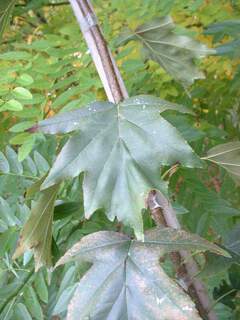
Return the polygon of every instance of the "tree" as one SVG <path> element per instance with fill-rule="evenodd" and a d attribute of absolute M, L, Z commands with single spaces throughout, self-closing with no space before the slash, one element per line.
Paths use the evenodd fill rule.
<path fill-rule="evenodd" d="M 18 149 L 18 157 L 12 148 L 7 147 L 5 154 L 1 152 L 1 169 L 7 184 L 9 177 L 18 177 L 22 188 L 27 190 L 26 196 L 27 202 L 19 204 L 19 194 L 15 191 L 13 199 L 7 201 L 3 197 L 1 204 L 5 213 L 0 241 L 3 243 L 3 254 L 9 250 L 13 251 L 18 233 L 17 225 L 24 223 L 13 259 L 24 253 L 23 266 L 27 264 L 33 252 L 35 259 L 35 272 L 20 275 L 11 267 L 16 277 L 13 290 L 3 298 L 1 312 L 4 319 L 18 316 L 41 319 L 45 316 L 59 315 L 65 319 L 66 307 L 70 299 L 67 315 L 67 319 L 134 319 L 198 319 L 202 318 L 217 319 L 203 284 L 196 275 L 203 263 L 199 257 L 197 261 L 191 256 L 191 252 L 208 250 L 213 254 L 207 254 L 207 267 L 201 273 L 208 272 L 215 265 L 220 263 L 230 270 L 238 265 L 238 252 L 235 248 L 238 210 L 217 194 L 223 180 L 214 179 L 216 192 L 208 191 L 205 172 L 217 167 L 205 164 L 204 160 L 218 165 L 230 173 L 236 183 L 239 179 L 238 168 L 239 141 L 229 142 L 210 148 L 208 140 L 212 138 L 208 127 L 205 133 L 192 128 L 189 114 L 195 117 L 192 109 L 179 103 L 183 98 L 173 103 L 155 96 L 142 94 L 129 97 L 117 66 L 107 46 L 90 3 L 85 0 L 71 0 L 71 5 L 79 23 L 108 98 L 108 102 L 91 102 L 78 109 L 79 100 L 73 100 L 62 108 L 60 113 L 51 117 L 53 110 L 66 103 L 68 99 L 79 94 L 85 85 L 88 90 L 93 84 L 89 78 L 82 78 L 83 86 L 75 69 L 91 62 L 83 54 L 84 50 L 69 47 L 73 31 L 62 28 L 67 40 L 49 33 L 44 40 L 36 40 L 28 45 L 17 46 L 23 50 L 5 52 L 0 57 L 6 64 L 3 79 L 8 82 L 3 91 L 1 112 L 22 112 L 24 119 L 32 118 L 34 104 L 41 105 L 41 112 L 35 113 L 34 118 L 38 120 L 37 124 L 28 120 L 16 124 L 9 130 L 17 134 L 9 142 L 15 145 L 22 145 Z M 186 35 L 178 35 L 171 17 L 153 18 L 134 29 L 124 30 L 118 42 L 123 48 L 118 49 L 120 55 L 136 40 L 142 45 L 145 63 L 150 67 L 159 68 L 152 59 L 175 78 L 177 88 L 184 88 L 186 93 L 195 79 L 202 79 L 204 75 L 196 65 L 195 59 L 208 55 L 223 54 L 237 55 L 236 44 L 238 40 L 219 46 L 216 51 Z M 225 225 L 209 239 L 218 240 L 218 246 L 196 235 L 181 230 L 174 207 L 183 212 L 187 210 L 172 200 L 171 193 L 183 203 L 181 194 L 188 192 L 190 196 L 189 200 L 197 199 L 196 210 L 204 204 L 214 217 L 221 209 L 230 216 L 223 218 Z M 66 2 L 52 4 L 45 0 L 40 6 L 31 1 L 14 7 L 14 2 L 4 8 L 2 18 L 4 28 L 12 10 L 20 9 L 21 14 L 30 9 L 36 10 L 36 19 L 44 22 L 49 12 L 49 5 L 66 6 Z M 239 36 L 235 30 L 238 20 L 210 26 L 205 34 L 214 34 L 219 42 L 226 33 L 234 38 Z M 46 285 L 44 265 L 49 269 L 58 260 L 56 267 L 71 261 L 77 261 L 77 267 L 71 266 L 61 272 L 60 266 L 53 272 L 50 289 Z M 205 157 L 200 158 L 186 141 L 197 141 L 201 151 L 209 150 Z M 168 275 L 169 263 L 184 284 L 183 289 Z M 56 159 L 50 156 L 51 167 L 43 157 L 57 146 L 59 151 Z M 218 239 L 227 229 L 227 223 L 235 229 L 221 243 Z M 37 199 L 32 205 L 31 213 L 26 205 L 30 199 Z M 197 226 L 205 219 L 204 214 L 200 219 L 192 218 Z M 79 285 L 72 277 L 80 270 Z M 235 86 L 238 71 L 228 87 Z M 78 231 L 79 243 L 70 237 Z M 47 311 L 42 310 L 39 299 L 47 305 Z M 59 279 L 63 278 L 59 291 L 55 288 Z M 67 141 L 58 134 L 70 134 Z M 73 281 L 69 288 L 65 285 L 70 277 Z M 190 106 L 191 99 L 183 92 L 186 100 Z M 237 290 L 230 287 L 229 292 L 235 295 Z M 183 225 L 191 229 L 191 220 Z M 10 207 L 19 205 L 14 214 Z M 213 137 L 223 135 L 220 129 Z M 68 252 L 69 243 L 76 243 Z M 234 182 L 224 175 L 228 184 Z M 23 293 L 25 304 L 18 296 Z M 13 65 L 11 61 L 20 61 L 19 65 Z M 61 89 L 69 86 L 68 90 L 61 93 Z M 49 304 L 49 293 L 54 302 Z M 41 96 L 42 89 L 46 91 L 45 96 Z M 73 42 L 80 36 L 76 33 Z"/>

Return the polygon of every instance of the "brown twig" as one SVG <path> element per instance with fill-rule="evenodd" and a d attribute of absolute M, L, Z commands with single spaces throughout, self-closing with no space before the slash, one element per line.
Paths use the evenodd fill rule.
<path fill-rule="evenodd" d="M 94 62 L 99 75 L 102 81 L 106 94 L 110 102 L 118 103 L 123 99 L 128 97 L 127 91 L 124 84 L 117 67 L 110 52 L 97 22 L 97 19 L 95 15 L 91 5 L 89 1 L 85 0 L 69 0 L 79 24 L 84 37 L 87 43 L 90 52 Z"/>
<path fill-rule="evenodd" d="M 187 251 L 181 250 L 181 251 L 172 253 L 171 258 L 177 269 L 177 273 L 178 277 L 183 281 L 189 294 L 195 302 L 198 309 L 199 313 L 203 319 L 213 320 L 217 320 L 217 317 L 214 311 L 211 310 L 212 304 L 209 299 L 206 288 L 200 280 L 196 278 L 197 273 L 198 275 L 199 270 L 198 266 L 194 258 L 189 255 Z M 172 208 L 171 204 L 165 196 L 158 191 L 150 191 L 148 198 L 148 205 L 155 223 L 159 225 L 169 226 L 179 230 L 181 227 L 177 219 L 176 214 Z"/>
<path fill-rule="evenodd" d="M 75 15 L 79 23 L 81 30 L 86 41 L 99 75 L 102 81 L 107 96 L 110 102 L 118 103 L 123 99 L 128 97 L 128 94 L 119 71 L 103 36 L 92 7 L 89 0 L 69 0 Z M 172 257 L 178 268 L 178 274 L 182 276 L 190 294 L 195 301 L 200 314 L 205 319 L 212 320 L 216 320 L 217 318 L 214 312 L 209 310 L 211 305 L 205 289 L 202 283 L 194 277 L 198 272 L 198 268 L 194 259 L 189 257 L 189 256 L 185 251 L 181 251 L 178 253 L 173 253 Z M 158 192 L 150 192 L 148 199 L 147 204 L 151 211 L 152 216 L 156 223 L 164 225 L 178 229 L 180 226 L 175 213 L 167 199 Z"/>

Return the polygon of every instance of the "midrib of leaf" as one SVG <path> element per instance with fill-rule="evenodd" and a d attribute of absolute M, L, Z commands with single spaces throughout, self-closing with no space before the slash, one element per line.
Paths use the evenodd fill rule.
<path fill-rule="evenodd" d="M 26 239 L 25 241 L 27 241 L 25 242 L 29 241 L 29 238 L 31 238 L 34 232 L 38 226 L 39 222 L 46 211 L 48 207 L 48 206 L 54 198 L 55 196 L 56 198 L 56 195 L 57 191 L 55 191 L 51 197 L 50 197 L 48 202 L 47 202 L 45 207 L 44 208 L 44 209 L 39 217 L 36 221 L 36 223 L 30 234 Z"/>
<path fill-rule="evenodd" d="M 3 19 L 4 21 L 4 13 L 10 9 L 13 5 L 15 1 L 13 0 L 14 1 L 10 1 L 9 4 L 6 9 L 1 11 L 0 14 L 1 12 L 2 16 L 0 19 L 0 23 Z"/>
<path fill-rule="evenodd" d="M 240 174 L 235 172 L 235 171 L 232 170 L 228 167 L 222 166 L 224 169 L 234 176 L 240 176 Z"/>
<path fill-rule="evenodd" d="M 123 263 L 125 261 L 121 261 L 110 273 L 108 273 L 107 277 L 106 277 L 103 279 L 94 293 L 91 297 L 90 301 L 89 300 L 88 306 L 84 306 L 86 307 L 85 310 L 85 315 L 87 315 L 87 314 L 91 308 L 91 304 L 90 302 L 96 300 L 96 299 L 98 295 L 100 291 L 101 293 L 102 287 L 106 281 L 108 281 L 114 274 L 119 268 Z M 84 316 L 84 314 L 81 315 Z"/>
<path fill-rule="evenodd" d="M 131 158 L 136 164 L 139 169 L 141 167 L 140 166 L 136 160 L 132 155 L 125 142 L 121 135 L 120 121 L 123 120 L 128 122 L 144 132 L 144 133 L 149 134 L 149 133 L 135 123 L 129 120 L 122 115 L 120 111 L 120 106 L 118 103 L 115 107 L 116 107 L 117 113 L 117 121 L 118 139 L 113 145 L 113 146 L 102 168 L 102 172 L 105 167 L 106 167 L 107 163 L 115 148 L 117 144 L 123 142 L 124 144 L 125 150 L 126 148 Z M 78 158 L 82 152 L 88 148 L 90 144 L 94 142 L 100 135 L 109 130 L 113 124 L 114 123 L 110 123 L 106 128 L 104 128 L 98 132 L 98 134 L 91 138 L 89 141 L 80 152 L 78 156 L 72 159 L 70 162 L 66 163 L 62 170 L 66 169 L 66 168 L 74 163 Z M 100 178 L 100 176 L 99 176 L 97 181 L 95 191 L 93 192 L 96 192 L 98 182 Z M 58 174 L 57 172 L 52 178 L 56 177 Z M 103 111 L 108 111 L 114 108 L 113 106 L 113 108 Z M 44 182 L 43 185 L 44 187 Z"/>
<path fill-rule="evenodd" d="M 237 244 L 240 244 L 240 240 L 237 240 L 233 242 L 229 245 L 226 245 L 227 248 L 231 248 Z"/>
<path fill-rule="evenodd" d="M 142 33 L 143 33 L 153 30 L 166 26 L 170 24 L 170 25 L 173 24 L 172 20 L 167 21 L 166 23 L 160 24 L 156 26 L 152 26 L 145 29 L 138 30 L 135 32 Z"/>
<path fill-rule="evenodd" d="M 225 162 L 218 161 L 210 159 L 208 159 L 208 160 L 217 164 L 230 166 L 239 167 L 240 167 L 240 164 L 229 163 Z"/>
<path fill-rule="evenodd" d="M 85 316 L 89 311 L 89 310 L 91 307 L 91 301 L 95 300 L 99 293 L 102 289 L 102 287 L 106 281 L 108 281 L 121 266 L 123 263 L 124 265 L 124 275 L 125 279 L 124 281 L 125 293 L 126 305 L 127 307 L 126 286 L 126 281 L 127 265 L 126 267 L 127 262 L 128 254 L 130 250 L 132 242 L 131 240 L 127 239 L 126 240 L 120 241 L 116 241 L 115 244 L 127 242 L 129 242 L 128 249 L 127 249 L 125 258 L 118 264 L 115 266 L 113 270 L 109 273 L 108 274 L 99 285 L 97 289 L 92 296 L 88 304 L 88 306 L 85 310 Z M 96 246 L 93 248 L 97 249 L 101 249 L 102 247 L 106 247 L 114 245 L 114 243 L 110 243 L 112 244 L 101 246 Z M 120 292 L 118 296 L 118 298 L 121 293 L 121 289 Z M 84 315 L 84 314 L 82 315 L 83 317 Z M 113 305 L 112 308 L 114 305 L 113 303 Z"/>
<path fill-rule="evenodd" d="M 239 175 L 240 177 L 240 174 L 238 174 L 230 169 L 229 167 L 226 168 L 226 166 L 227 166 L 240 167 L 240 165 L 237 164 L 225 163 L 211 159 L 205 158 L 201 158 L 201 159 L 210 161 L 211 162 L 223 167 L 231 173 L 235 175 Z"/>
<path fill-rule="evenodd" d="M 89 139 L 89 141 L 80 152 L 78 155 L 79 156 L 74 157 L 71 161 L 66 163 L 62 168 L 61 170 L 67 169 L 66 168 L 74 163 L 74 162 L 78 160 L 78 157 L 80 157 L 80 154 L 87 148 L 88 148 L 91 143 L 93 143 L 94 140 L 98 138 L 98 136 L 105 132 L 106 130 L 107 132 L 112 125 L 112 123 L 111 123 L 105 128 L 101 129 L 98 133 L 98 134 L 93 137 Z M 45 181 L 43 184 L 43 190 L 44 190 L 49 187 L 53 185 L 52 183 L 50 186 L 45 187 L 44 185 Z M 57 176 L 58 176 L 59 173 L 57 172 L 54 176 L 53 174 L 52 179 Z M 77 131 L 81 132 L 80 130 Z"/>
<path fill-rule="evenodd" d="M 240 146 L 239 146 L 237 147 L 236 147 L 226 151 L 222 151 L 218 153 L 204 157 L 201 158 L 205 160 L 212 158 L 213 157 L 215 157 L 223 154 L 227 154 L 227 153 L 235 151 L 240 150 Z"/>
<path fill-rule="evenodd" d="M 51 228 L 51 223 L 53 219 L 53 214 L 52 214 L 50 215 L 49 216 L 49 217 L 46 228 L 43 239 L 42 247 L 45 249 L 45 245 L 47 236 L 49 229 L 50 226 Z M 35 267 L 38 271 L 38 266 L 39 268 L 41 264 L 41 260 L 44 250 L 41 250 L 40 255 L 38 258 L 38 262 L 36 266 Z M 54 196 L 56 197 L 56 193 Z"/>
<path fill-rule="evenodd" d="M 5 172 L 7 173 L 0 171 L 0 175 L 7 175 L 21 177 L 34 180 L 39 180 L 39 179 L 38 177 L 25 175 L 15 173 Z"/>
<path fill-rule="evenodd" d="M 163 53 L 159 51 L 159 52 L 154 49 L 150 46 L 146 40 L 136 33 L 135 34 L 140 40 L 141 41 L 145 44 L 152 53 L 157 56 L 166 70 L 170 69 L 169 68 L 168 66 L 166 67 L 165 63 L 162 61 L 161 56 L 165 57 L 165 58 L 181 65 L 184 67 L 185 66 L 181 63 L 181 59 L 180 61 L 174 59 L 169 56 L 164 55 Z"/>
<path fill-rule="evenodd" d="M 149 134 L 149 133 L 137 124 L 132 121 L 129 120 L 125 118 L 124 120 L 129 123 L 133 126 L 137 127 L 139 129 L 145 133 L 147 137 Z M 137 164 L 137 161 L 133 158 L 131 153 L 130 152 L 128 148 L 127 148 L 128 150 L 131 157 L 132 158 L 134 159 Z M 154 146 L 153 142 L 148 140 L 148 143 L 153 145 Z M 178 150 L 173 148 L 174 147 L 170 147 L 173 149 L 177 152 L 178 152 Z M 127 146 L 123 139 L 122 140 L 126 146 L 127 147 Z M 164 164 L 162 161 L 161 164 Z M 166 164 L 168 164 L 167 162 Z"/>
<path fill-rule="evenodd" d="M 153 43 L 166 45 L 168 46 L 175 47 L 177 48 L 186 50 L 191 51 L 195 51 L 197 52 L 201 50 L 198 50 L 194 48 L 188 49 L 187 47 L 181 46 L 175 44 L 169 43 L 171 42 L 166 42 L 159 40 L 152 40 L 148 39 L 147 42 Z M 206 50 L 202 50 L 200 51 L 204 53 L 206 52 Z M 165 54 L 164 56 L 166 57 Z"/>

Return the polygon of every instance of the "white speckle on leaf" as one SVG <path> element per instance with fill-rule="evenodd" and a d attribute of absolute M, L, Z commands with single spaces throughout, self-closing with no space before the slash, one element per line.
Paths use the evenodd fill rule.
<path fill-rule="evenodd" d="M 165 296 L 159 299 L 157 296 L 156 300 L 158 305 L 163 303 L 164 299 L 165 301 Z"/>
<path fill-rule="evenodd" d="M 186 306 L 182 308 L 184 311 L 192 311 L 193 310 L 192 307 Z"/>

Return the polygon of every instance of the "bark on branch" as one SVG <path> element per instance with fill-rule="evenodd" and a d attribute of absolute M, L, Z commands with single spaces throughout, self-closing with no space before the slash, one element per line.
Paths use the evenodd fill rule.
<path fill-rule="evenodd" d="M 75 15 L 79 23 L 82 32 L 101 80 L 103 84 L 108 100 L 115 103 L 119 103 L 123 99 L 129 97 L 121 76 L 115 62 L 99 27 L 95 13 L 89 0 L 69 0 Z M 181 275 L 188 289 L 189 293 L 195 302 L 200 314 L 204 319 L 213 320 L 218 320 L 214 312 L 209 310 L 211 304 L 204 286 L 199 280 L 193 277 L 198 273 L 198 267 L 194 259 L 189 257 L 189 255 L 183 250 L 172 255 L 173 262 L 178 265 L 178 269 L 181 270 Z M 148 202 L 147 204 L 151 211 L 153 218 L 158 225 L 161 224 L 178 229 L 180 225 L 177 219 L 175 212 L 166 198 L 158 192 L 149 192 Z M 187 260 L 183 266 L 182 262 Z"/>
<path fill-rule="evenodd" d="M 177 265 L 177 273 L 179 278 L 184 281 L 187 290 L 189 294 L 195 302 L 198 309 L 199 313 L 203 319 L 213 320 L 217 320 L 217 316 L 213 310 L 211 310 L 212 303 L 211 303 L 206 289 L 202 282 L 198 279 L 196 277 L 199 271 L 199 269 L 197 264 L 193 257 L 191 257 L 187 251 L 181 250 L 181 251 L 172 253 L 171 256 L 172 261 Z M 177 229 L 181 229 L 181 227 L 175 212 L 167 198 L 158 191 L 150 191 L 148 199 L 148 205 L 151 212 L 154 220 L 157 225 L 163 225 L 171 227 Z"/>

